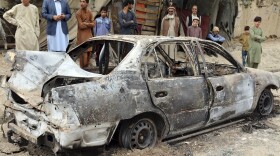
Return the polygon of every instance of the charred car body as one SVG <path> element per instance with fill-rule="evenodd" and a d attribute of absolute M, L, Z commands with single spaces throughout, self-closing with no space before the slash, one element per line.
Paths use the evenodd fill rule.
<path fill-rule="evenodd" d="M 2 127 L 10 140 L 17 141 L 10 135 L 16 135 L 37 144 L 50 146 L 55 152 L 63 148 L 67 149 L 100 146 L 109 144 L 113 137 L 118 139 L 121 146 L 128 148 L 137 148 L 141 149 L 153 146 L 157 140 L 168 138 L 196 130 L 240 116 L 249 114 L 256 110 L 262 115 L 268 115 L 273 109 L 273 96 L 270 89 L 279 89 L 279 77 L 269 72 L 242 67 L 224 48 L 217 44 L 209 41 L 192 38 L 176 38 L 152 36 L 115 36 L 103 36 L 91 39 L 78 46 L 67 54 L 59 53 L 22 51 L 9 54 L 10 58 L 13 62 L 13 73 L 6 82 L 8 100 L 5 104 L 5 108 L 7 123 Z M 100 65 L 86 70 L 81 69 L 75 62 L 83 52 L 95 45 L 101 45 L 100 60 Z"/>

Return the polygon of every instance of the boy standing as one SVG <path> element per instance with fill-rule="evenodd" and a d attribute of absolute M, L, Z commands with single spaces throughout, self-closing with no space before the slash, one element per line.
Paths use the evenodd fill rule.
<path fill-rule="evenodd" d="M 95 22 L 95 26 L 93 31 L 94 31 L 95 36 L 100 36 L 109 34 L 111 29 L 111 22 L 109 18 L 107 16 L 108 8 L 104 6 L 103 6 L 100 11 L 100 15 L 101 15 L 100 17 L 96 18 Z"/>
<path fill-rule="evenodd" d="M 108 35 L 110 33 L 111 27 L 111 22 L 109 18 L 107 16 L 108 8 L 104 6 L 100 9 L 100 17 L 96 18 L 95 22 L 95 26 L 93 30 L 96 37 L 97 36 Z M 99 66 L 99 58 L 100 52 L 102 48 L 103 44 L 98 44 L 100 45 L 96 45 L 96 56 L 95 60 L 96 62 L 96 66 Z"/>
<path fill-rule="evenodd" d="M 250 34 L 249 30 L 250 28 L 249 26 L 245 26 L 244 31 L 244 32 L 241 36 L 239 40 L 239 41 L 242 45 L 242 61 L 244 67 L 246 64 L 247 54 L 249 51 L 249 40 Z"/>
<path fill-rule="evenodd" d="M 192 25 L 188 27 L 187 34 L 187 36 L 199 38 L 202 38 L 202 32 L 200 27 L 198 26 L 199 22 L 199 18 L 197 17 L 193 17 Z"/>

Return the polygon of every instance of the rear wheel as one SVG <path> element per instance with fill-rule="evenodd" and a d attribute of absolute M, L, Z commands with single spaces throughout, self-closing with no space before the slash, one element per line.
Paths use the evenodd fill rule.
<path fill-rule="evenodd" d="M 119 142 L 123 147 L 131 149 L 143 149 L 148 147 L 152 147 L 156 144 L 157 140 L 157 129 L 153 121 L 147 118 L 142 118 L 144 119 L 134 120 L 137 122 L 132 122 L 128 124 L 123 124 L 120 130 L 119 138 Z"/>
<path fill-rule="evenodd" d="M 273 106 L 274 101 L 272 92 L 268 89 L 264 89 L 259 98 L 258 103 L 257 109 L 260 114 L 260 115 L 265 116 L 269 115 L 272 112 Z"/>

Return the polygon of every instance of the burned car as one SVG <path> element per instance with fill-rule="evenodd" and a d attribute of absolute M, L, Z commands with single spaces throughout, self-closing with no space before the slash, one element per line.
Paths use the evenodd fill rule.
<path fill-rule="evenodd" d="M 67 53 L 61 53 L 22 51 L 11 53 L 9 58 L 14 62 L 11 76 L 6 79 L 7 101 L 5 105 L 5 114 L 7 122 L 3 126 L 6 135 L 10 141 L 17 141 L 22 138 L 37 144 L 50 146 L 55 152 L 61 149 L 67 149 L 102 146 L 110 143 L 113 138 L 117 140 L 122 147 L 142 149 L 154 146 L 157 141 L 201 129 L 234 118 L 250 114 L 255 111 L 263 115 L 269 115 L 273 108 L 273 100 L 272 89 L 278 89 L 280 84 L 279 77 L 270 72 L 249 68 L 245 68 L 230 55 L 222 46 L 210 41 L 185 37 L 141 36 L 133 36 L 109 35 L 90 39 Z M 100 45 L 99 66 L 93 64 L 90 68 L 82 69 L 77 65 L 76 61 L 88 48 Z"/>

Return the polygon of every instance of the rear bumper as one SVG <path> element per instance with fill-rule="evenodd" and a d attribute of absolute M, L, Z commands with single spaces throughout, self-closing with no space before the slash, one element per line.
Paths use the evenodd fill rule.
<path fill-rule="evenodd" d="M 44 145 L 49 147 L 56 151 L 63 149 L 71 149 L 87 147 L 96 147 L 105 145 L 109 143 L 116 129 L 118 122 L 114 123 L 107 123 L 97 124 L 85 126 L 81 126 L 74 128 L 70 129 L 66 129 L 55 127 L 46 121 L 39 120 L 35 120 L 29 117 L 25 114 L 20 111 L 16 111 L 14 110 L 8 109 L 9 114 L 13 116 L 14 120 L 11 120 L 12 122 L 6 124 L 8 129 L 5 131 L 10 131 L 31 142 L 40 145 Z M 37 119 L 41 119 L 38 116 Z"/>

